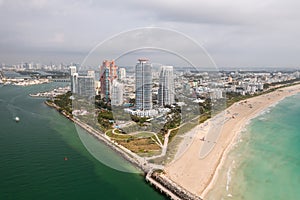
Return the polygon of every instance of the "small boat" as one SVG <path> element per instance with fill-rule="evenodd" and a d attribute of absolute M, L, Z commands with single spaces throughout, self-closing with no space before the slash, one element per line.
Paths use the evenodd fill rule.
<path fill-rule="evenodd" d="M 15 121 L 18 122 L 20 121 L 19 117 L 15 117 Z"/>

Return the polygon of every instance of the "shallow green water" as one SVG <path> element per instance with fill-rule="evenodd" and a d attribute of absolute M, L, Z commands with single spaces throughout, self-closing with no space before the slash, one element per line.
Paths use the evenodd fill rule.
<path fill-rule="evenodd" d="M 208 195 L 208 199 L 237 199 L 254 200 L 300 199 L 300 107 L 300 94 L 287 98 L 253 120 L 247 127 L 240 137 L 240 141 L 229 155 L 216 186 Z"/>
<path fill-rule="evenodd" d="M 150 199 L 167 199 L 150 187 L 144 180 L 143 176 L 138 174 L 124 173 L 110 168 L 102 164 L 93 157 L 88 152 L 82 144 L 77 134 L 74 124 L 57 113 L 55 110 L 48 107 L 43 103 L 43 99 L 30 98 L 27 94 L 42 91 L 46 91 L 58 85 L 58 83 L 53 83 L 48 85 L 39 85 L 27 87 L 22 87 L 8 86 L 0 87 L 0 199 L 73 199 Z M 102 152 L 112 159 L 121 164 L 128 165 L 128 163 L 115 153 L 97 141 L 98 147 L 95 144 L 94 148 L 100 148 Z M 13 119 L 17 116 L 21 118 L 20 122 L 16 123 Z"/>

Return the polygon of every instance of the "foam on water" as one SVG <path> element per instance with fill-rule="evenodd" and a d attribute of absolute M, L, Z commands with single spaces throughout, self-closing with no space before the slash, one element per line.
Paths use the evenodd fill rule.
<path fill-rule="evenodd" d="M 234 160 L 233 159 L 232 164 L 229 168 L 227 172 L 227 176 L 226 189 L 227 193 L 229 190 L 229 188 L 232 177 L 231 178 L 232 169 L 234 164 Z"/>

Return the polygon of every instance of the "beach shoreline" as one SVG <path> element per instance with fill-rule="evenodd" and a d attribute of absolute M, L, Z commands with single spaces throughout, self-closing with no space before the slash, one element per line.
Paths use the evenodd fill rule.
<path fill-rule="evenodd" d="M 168 196 L 174 191 L 176 192 L 172 194 L 178 195 L 177 190 L 188 193 L 196 199 L 197 195 L 202 200 L 214 186 L 219 174 L 219 170 L 221 169 L 226 159 L 228 154 L 232 149 L 236 143 L 237 137 L 249 122 L 252 119 L 258 116 L 267 109 L 287 97 L 300 92 L 300 85 L 298 84 L 288 87 L 280 88 L 274 91 L 244 100 L 235 103 L 223 111 L 229 120 L 225 121 L 220 134 L 217 138 L 213 147 L 203 158 L 193 157 L 193 155 L 198 155 L 200 149 L 196 147 L 201 146 L 203 142 L 200 138 L 206 135 L 204 132 L 211 128 L 212 122 L 216 123 L 223 118 L 221 117 L 217 117 L 219 114 L 208 120 L 204 123 L 209 127 L 203 128 L 204 124 L 200 124 L 193 129 L 199 131 L 194 134 L 194 138 L 187 150 L 186 150 L 176 159 L 169 164 L 159 169 L 164 170 L 165 174 L 160 175 L 161 178 L 162 176 L 167 184 L 172 186 L 168 190 L 165 186 L 161 186 L 171 192 L 169 193 L 164 193 Z M 127 149 L 111 140 L 106 136 L 100 133 L 88 125 L 76 119 L 75 119 L 62 111 L 60 113 L 73 122 L 85 130 L 97 139 L 101 141 L 113 150 L 145 173 L 148 177 L 152 175 L 153 169 L 158 167 L 145 162 L 145 160 L 131 152 Z M 56 105 L 46 101 L 45 104 L 59 111 L 59 107 Z M 239 111 L 239 114 L 235 117 L 230 117 Z M 200 165 L 202 173 L 198 173 Z M 189 166 L 182 166 L 183 163 Z M 228 128 L 228 123 L 231 123 Z M 151 185 L 155 183 L 150 182 Z M 243 111 L 248 111 L 244 113 Z"/>
<path fill-rule="evenodd" d="M 300 92 L 300 84 L 295 85 L 277 89 L 277 90 L 241 101 L 235 103 L 224 111 L 231 114 L 238 113 L 236 117 L 225 122 L 222 128 L 219 138 L 217 139 L 215 147 L 210 151 L 208 155 L 201 159 L 194 155 L 198 155 L 203 145 L 199 139 L 200 136 L 197 137 L 198 134 L 202 137 L 203 131 L 195 134 L 195 138 L 189 147 L 178 159 L 167 165 L 165 170 L 168 178 L 175 182 L 187 190 L 203 198 L 205 198 L 208 193 L 214 186 L 219 174 L 219 171 L 222 167 L 229 153 L 235 145 L 238 137 L 243 129 L 248 125 L 250 121 L 263 113 L 267 109 L 273 106 L 285 98 L 296 94 Z M 214 119 L 212 117 L 208 122 Z M 201 165 L 201 170 L 198 169 Z M 196 126 L 194 130 L 197 130 Z"/>

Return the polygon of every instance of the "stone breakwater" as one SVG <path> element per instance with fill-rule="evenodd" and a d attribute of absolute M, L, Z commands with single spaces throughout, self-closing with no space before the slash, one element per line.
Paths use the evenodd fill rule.
<path fill-rule="evenodd" d="M 144 172 L 148 172 L 150 170 L 149 169 L 145 163 L 130 151 L 124 147 L 113 141 L 110 138 L 99 131 L 84 123 L 79 120 L 74 118 L 63 111 L 60 111 L 60 107 L 53 103 L 52 103 L 45 101 L 45 104 L 56 109 L 60 113 L 68 119 L 76 124 L 85 130 L 90 134 L 96 138 L 98 140 L 102 142 L 113 150 L 121 156 L 132 164 L 140 169 Z"/>
<path fill-rule="evenodd" d="M 158 189 L 172 199 L 177 200 L 177 199 L 184 200 L 203 200 L 199 197 L 191 193 L 166 177 L 166 176 L 161 173 L 151 171 L 147 174 L 146 179 L 146 180 L 150 182 L 150 184 L 152 184 Z"/>

